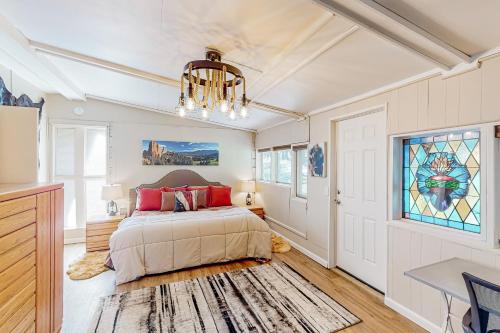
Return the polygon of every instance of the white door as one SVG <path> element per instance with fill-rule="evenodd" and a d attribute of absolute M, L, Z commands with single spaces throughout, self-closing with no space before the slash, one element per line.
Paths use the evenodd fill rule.
<path fill-rule="evenodd" d="M 364 116 L 337 122 L 337 181 L 338 185 L 337 198 L 337 266 L 382 292 L 386 290 L 386 222 L 387 181 L 386 124 L 385 112 L 378 112 Z"/>

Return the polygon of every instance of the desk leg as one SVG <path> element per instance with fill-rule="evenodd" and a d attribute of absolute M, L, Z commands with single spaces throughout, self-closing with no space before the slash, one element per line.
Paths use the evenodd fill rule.
<path fill-rule="evenodd" d="M 442 297 L 443 300 L 446 307 L 446 316 L 445 321 L 442 325 L 444 333 L 450 332 L 454 333 L 454 331 L 452 325 L 450 313 L 451 313 L 451 306 L 453 298 L 451 295 L 448 299 L 448 297 L 446 293 L 442 291 L 441 293 Z"/>

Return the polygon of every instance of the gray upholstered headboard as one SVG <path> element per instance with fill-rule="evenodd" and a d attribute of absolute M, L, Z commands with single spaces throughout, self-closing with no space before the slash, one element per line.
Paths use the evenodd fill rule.
<path fill-rule="evenodd" d="M 136 188 L 149 188 L 172 187 L 177 187 L 186 185 L 191 186 L 221 185 L 221 183 L 208 181 L 197 173 L 191 170 L 174 170 L 166 175 L 158 181 L 154 183 L 150 184 L 142 184 L 136 187 L 129 190 L 129 210 L 128 214 L 131 215 L 134 210 L 136 206 L 137 195 Z"/>

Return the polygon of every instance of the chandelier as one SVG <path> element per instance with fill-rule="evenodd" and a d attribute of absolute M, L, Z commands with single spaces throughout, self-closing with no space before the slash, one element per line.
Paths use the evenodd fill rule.
<path fill-rule="evenodd" d="M 248 115 L 245 78 L 239 69 L 229 64 L 221 62 L 221 54 L 218 50 L 206 48 L 206 60 L 195 60 L 190 62 L 184 66 L 184 70 L 181 76 L 181 91 L 179 99 L 179 103 L 176 109 L 180 117 L 184 117 L 187 113 L 191 112 L 199 114 L 206 119 L 210 117 L 210 114 L 217 110 L 226 115 L 232 120 L 238 117 L 244 118 Z M 237 87 L 241 85 L 242 91 L 241 99 L 238 98 L 237 91 Z"/>

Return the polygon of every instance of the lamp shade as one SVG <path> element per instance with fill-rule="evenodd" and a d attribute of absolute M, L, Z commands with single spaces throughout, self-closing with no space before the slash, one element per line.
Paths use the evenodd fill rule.
<path fill-rule="evenodd" d="M 121 184 L 113 184 L 109 185 L 105 185 L 102 187 L 101 198 L 103 200 L 109 201 L 114 200 L 121 198 L 122 198 L 123 194 L 122 188 Z"/>
<path fill-rule="evenodd" d="M 255 192 L 255 181 L 251 180 L 247 180 L 245 181 L 241 181 L 240 185 L 241 189 L 242 192 L 246 192 L 250 193 L 251 192 Z"/>

